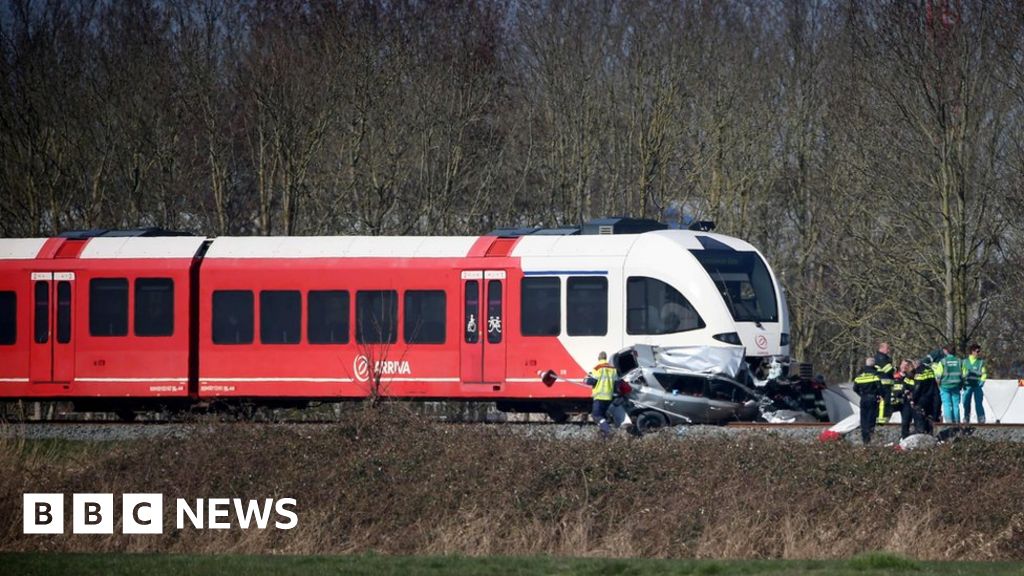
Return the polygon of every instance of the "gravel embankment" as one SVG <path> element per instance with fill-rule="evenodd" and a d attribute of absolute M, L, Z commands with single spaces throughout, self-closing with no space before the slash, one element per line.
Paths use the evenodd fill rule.
<path fill-rule="evenodd" d="M 201 423 L 11 423 L 0 425 L 0 438 L 49 439 L 105 442 L 157 438 L 182 438 L 208 429 L 216 425 Z M 772 426 L 679 426 L 645 436 L 644 441 L 686 440 L 706 438 L 726 438 L 747 435 L 775 436 L 811 442 L 816 440 L 825 427 L 810 425 L 776 425 Z M 573 439 L 591 437 L 597 434 L 596 426 L 573 424 L 455 424 L 451 426 L 467 427 L 482 426 L 500 429 L 509 434 L 533 438 Z M 1004 426 L 991 425 L 972 427 L 974 437 L 986 440 L 1024 442 L 1024 426 Z M 883 446 L 899 440 L 899 425 L 889 425 L 876 429 L 874 444 Z M 331 427 L 332 423 L 239 423 L 233 425 L 244 426 L 317 427 Z M 846 436 L 847 442 L 860 443 L 859 430 Z M 616 431 L 617 435 L 625 435 L 625 431 Z"/>

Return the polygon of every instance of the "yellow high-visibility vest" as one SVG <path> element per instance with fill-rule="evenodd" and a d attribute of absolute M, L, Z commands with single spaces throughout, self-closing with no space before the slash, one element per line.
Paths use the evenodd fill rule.
<path fill-rule="evenodd" d="M 605 362 L 601 362 L 591 371 L 590 376 L 598 381 L 594 386 L 592 392 L 592 398 L 596 400 L 605 400 L 610 401 L 613 397 L 613 388 L 617 373 L 614 367 Z"/>

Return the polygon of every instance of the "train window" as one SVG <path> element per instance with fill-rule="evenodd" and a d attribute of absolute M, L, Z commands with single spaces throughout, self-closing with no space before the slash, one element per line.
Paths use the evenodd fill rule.
<path fill-rule="evenodd" d="M 356 312 L 356 339 L 358 343 L 372 344 L 395 343 L 397 336 L 397 291 L 361 291 L 357 293 Z"/>
<path fill-rule="evenodd" d="M 254 297 L 251 291 L 232 290 L 230 291 L 214 291 L 213 296 L 213 313 L 212 336 L 214 344 L 249 344 L 253 342 L 254 322 Z"/>
<path fill-rule="evenodd" d="M 703 377 L 688 375 L 682 375 L 666 373 L 655 373 L 655 377 L 664 390 L 670 393 L 675 393 L 692 396 L 704 396 L 705 392 L 705 380 Z"/>
<path fill-rule="evenodd" d="M 34 341 L 41 344 L 49 341 L 49 281 L 37 281 L 34 286 L 34 300 L 35 304 L 34 325 Z"/>
<path fill-rule="evenodd" d="M 686 298 L 671 286 L 659 280 L 645 277 L 630 277 L 627 282 L 627 333 L 633 335 L 654 335 L 674 333 L 704 328 L 706 324 Z"/>
<path fill-rule="evenodd" d="M 349 342 L 349 305 L 350 299 L 348 291 L 309 291 L 308 298 L 307 337 L 310 344 L 343 344 Z"/>
<path fill-rule="evenodd" d="M 739 252 L 731 250 L 704 249 L 691 251 L 714 282 L 736 322 L 778 322 L 778 305 L 772 278 L 765 263 L 756 252 Z"/>
<path fill-rule="evenodd" d="M 69 343 L 71 339 L 71 284 L 67 281 L 60 281 L 57 285 L 57 342 L 63 344 Z"/>
<path fill-rule="evenodd" d="M 446 295 L 444 291 L 434 290 L 430 291 L 406 291 L 404 297 L 404 340 L 410 344 L 441 344 L 445 342 L 446 324 Z"/>
<path fill-rule="evenodd" d="M 128 280 L 124 278 L 96 278 L 90 280 L 89 303 L 89 317 L 90 335 L 98 337 L 123 336 L 128 335 Z"/>
<path fill-rule="evenodd" d="M 560 277 L 535 277 L 523 279 L 521 287 L 521 331 L 523 336 L 555 336 L 559 334 L 561 329 L 560 289 Z"/>
<path fill-rule="evenodd" d="M 465 288 L 465 308 L 464 323 L 465 343 L 476 344 L 479 340 L 479 319 L 477 318 L 479 307 L 479 282 L 475 280 L 466 281 Z"/>
<path fill-rule="evenodd" d="M 17 335 L 16 323 L 17 311 L 17 297 L 16 292 L 10 291 L 0 291 L 0 345 L 12 345 L 16 343 Z"/>
<path fill-rule="evenodd" d="M 136 336 L 172 336 L 174 327 L 174 287 L 173 280 L 169 278 L 139 278 L 135 280 L 134 321 L 134 332 Z"/>
<path fill-rule="evenodd" d="M 502 282 L 499 280 L 489 280 L 487 285 L 488 294 L 487 335 L 488 343 L 495 344 L 501 342 L 502 338 L 503 323 L 502 302 Z"/>
<path fill-rule="evenodd" d="M 300 343 L 301 321 L 301 296 L 299 291 L 260 291 L 260 340 L 262 344 L 296 344 Z"/>
<path fill-rule="evenodd" d="M 607 278 L 601 277 L 572 277 L 567 280 L 567 332 L 569 336 L 603 336 L 607 334 L 608 303 L 608 285 Z"/>

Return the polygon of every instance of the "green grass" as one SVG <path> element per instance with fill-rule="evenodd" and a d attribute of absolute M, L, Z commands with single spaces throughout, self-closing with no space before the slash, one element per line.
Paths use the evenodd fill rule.
<path fill-rule="evenodd" d="M 464 575 L 469 576 L 554 574 L 588 576 L 647 576 L 740 574 L 747 575 L 775 574 L 782 575 L 853 575 L 858 576 L 899 574 L 932 575 L 1024 575 L 1024 565 L 1017 563 L 945 563 L 919 562 L 887 554 L 872 554 L 841 561 L 722 561 L 623 559 L 593 559 L 534 557 L 402 557 L 373 555 L 333 556 L 265 556 L 116 554 L 4 553 L 0 553 L 0 570 L 3 574 L 49 576 L 59 574 L 92 575 L 142 574 L 149 575 L 235 575 L 253 576 L 291 574 L 336 575 Z"/>

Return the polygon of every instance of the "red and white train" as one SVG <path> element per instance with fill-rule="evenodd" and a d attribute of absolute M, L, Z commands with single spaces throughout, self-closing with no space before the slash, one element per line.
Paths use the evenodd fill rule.
<path fill-rule="evenodd" d="M 731 344 L 744 346 L 752 363 L 789 355 L 788 314 L 781 286 L 759 252 L 743 240 L 699 230 L 668 230 L 654 222 L 620 220 L 596 221 L 579 229 L 502 231 L 479 237 L 205 237 L 115 233 L 81 234 L 53 238 L 0 240 L 0 399 L 71 400 L 84 409 L 130 410 L 214 402 L 296 403 L 366 397 L 370 392 L 400 398 L 493 400 L 509 409 L 555 411 L 588 398 L 588 391 L 571 383 L 583 378 L 601 350 L 611 353 L 636 342 L 662 345 Z M 552 368 L 563 379 L 546 387 L 537 374 Z"/>

